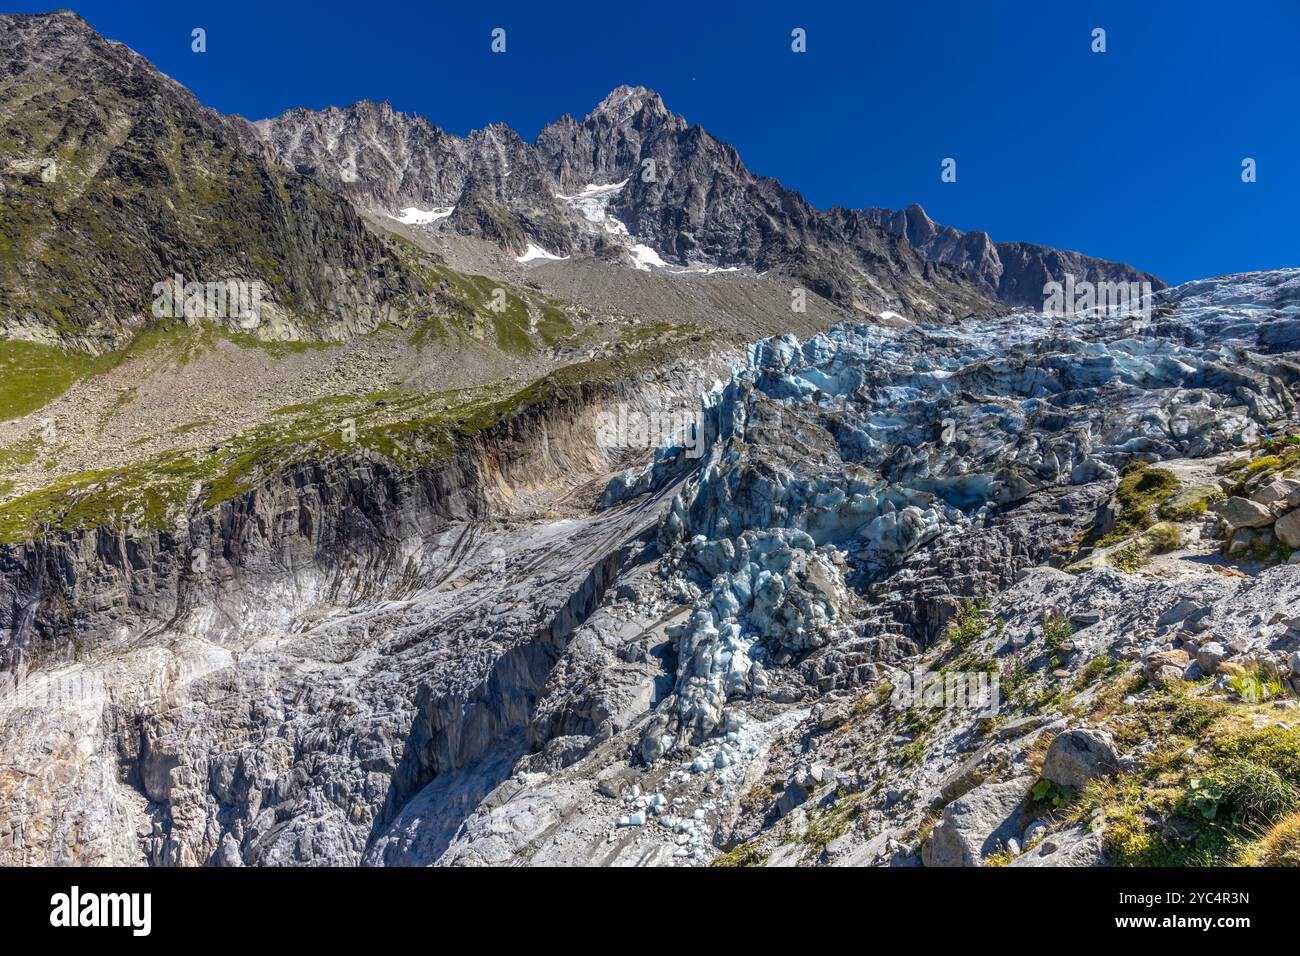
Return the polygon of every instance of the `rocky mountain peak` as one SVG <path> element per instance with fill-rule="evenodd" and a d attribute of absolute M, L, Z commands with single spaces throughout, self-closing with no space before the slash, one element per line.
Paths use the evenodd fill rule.
<path fill-rule="evenodd" d="M 642 118 L 641 126 L 649 125 L 645 121 L 660 123 L 676 118 L 668 111 L 659 93 L 642 86 L 621 85 L 610 92 L 585 119 L 586 124 L 608 128 L 629 125 Z"/>

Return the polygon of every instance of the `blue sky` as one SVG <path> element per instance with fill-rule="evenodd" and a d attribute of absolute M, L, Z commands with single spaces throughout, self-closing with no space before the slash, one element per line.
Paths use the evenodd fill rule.
<path fill-rule="evenodd" d="M 661 91 L 669 108 L 735 145 L 752 171 L 775 177 L 819 207 L 922 204 L 937 221 L 988 232 L 996 239 L 1039 242 L 1129 262 L 1174 282 L 1223 273 L 1300 264 L 1300 3 L 1290 0 L 1245 2 L 1060 2 L 722 3 L 578 3 L 296 2 L 87 0 L 72 6 L 104 35 L 128 44 L 217 109 L 259 119 L 295 106 L 345 105 L 367 96 L 422 115 L 455 133 L 503 120 L 530 140 L 545 123 L 566 112 L 581 117 L 618 83 L 641 84 Z M 807 30 L 807 53 L 791 53 L 790 32 L 797 26 Z M 490 52 L 492 28 L 507 29 L 507 53 Z M 207 53 L 191 52 L 192 28 L 207 30 Z M 957 159 L 957 182 L 940 182 L 943 158 Z M 1244 157 L 1257 160 L 1258 182 L 1240 181 Z M 1107 52 L 1091 52 L 1091 30 L 1106 29 Z M 51 4 L 5 3 L 7 12 L 45 11 Z"/>

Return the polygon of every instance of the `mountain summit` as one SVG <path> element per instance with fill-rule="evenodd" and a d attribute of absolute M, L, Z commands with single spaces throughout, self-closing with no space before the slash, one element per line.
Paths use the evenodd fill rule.
<path fill-rule="evenodd" d="M 646 269 L 689 271 L 737 269 L 766 274 L 872 317 L 886 311 L 951 320 L 1041 300 L 1043 283 L 1072 271 L 1080 278 L 1155 279 L 1128 267 L 1029 244 L 992 243 L 987 236 L 937 226 L 920 210 L 818 210 L 775 180 L 751 173 L 733 147 L 670 111 L 658 93 L 641 85 L 615 87 L 581 122 L 567 115 L 544 127 L 531 144 L 501 123 L 456 137 L 423 118 L 368 100 L 318 111 L 297 109 L 254 123 L 205 109 L 193 95 L 124 46 L 106 41 L 74 13 L 0 18 L 0 58 L 12 65 L 0 87 L 0 116 L 14 133 L 3 144 L 5 238 L 13 255 L 0 262 L 0 292 L 32 334 L 76 339 L 95 350 L 128 340 L 145 322 L 144 303 L 158 278 L 184 272 L 266 283 L 277 336 L 308 337 L 350 328 L 345 303 L 364 305 L 372 316 L 406 310 L 418 286 L 357 211 L 381 223 L 402 216 L 424 229 L 488 240 L 517 258 L 592 257 Z"/>
<path fill-rule="evenodd" d="M 685 127 L 685 121 L 670 114 L 659 93 L 645 87 L 621 85 L 610 92 L 586 117 L 587 121 L 613 126 L 622 126 L 641 119 L 646 126 L 655 121 L 675 121 Z"/>

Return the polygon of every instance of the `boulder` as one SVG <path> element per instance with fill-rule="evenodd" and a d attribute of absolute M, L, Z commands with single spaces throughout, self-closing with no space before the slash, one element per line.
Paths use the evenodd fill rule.
<path fill-rule="evenodd" d="M 1182 622 L 1191 618 L 1195 615 L 1203 615 L 1209 612 L 1210 608 L 1202 602 L 1186 597 L 1182 597 L 1174 605 L 1160 615 L 1156 622 L 1158 626 L 1165 626 Z"/>
<path fill-rule="evenodd" d="M 1239 496 L 1232 496 L 1219 503 L 1216 508 L 1218 516 L 1233 529 L 1264 527 L 1273 523 L 1274 517 L 1270 509 L 1266 506 Z"/>
<path fill-rule="evenodd" d="M 945 807 L 940 821 L 921 849 L 922 862 L 929 867 L 979 866 L 985 858 L 1019 837 L 1025 810 L 1025 802 L 1032 778 L 1020 777 L 1002 783 L 980 785 Z"/>
<path fill-rule="evenodd" d="M 1081 827 L 1073 827 L 1050 835 L 1008 865 L 1015 867 L 1084 867 L 1105 865 L 1101 834 Z"/>
<path fill-rule="evenodd" d="M 1081 788 L 1094 778 L 1111 775 L 1119 771 L 1119 766 L 1112 739 L 1105 731 L 1077 729 L 1061 733 L 1052 742 L 1045 757 L 1041 772 L 1042 777 L 1063 787 Z"/>
<path fill-rule="evenodd" d="M 1032 848 L 1038 844 L 1047 833 L 1047 824 L 1041 820 L 1035 820 L 1026 827 L 1023 838 L 1023 843 L 1026 848 Z"/>
<path fill-rule="evenodd" d="M 969 758 L 948 774 L 940 783 L 938 793 L 933 802 L 935 806 L 948 804 L 967 793 L 983 782 L 984 778 L 982 767 L 991 754 L 991 748 L 985 748 Z"/>
<path fill-rule="evenodd" d="M 1197 652 L 1197 661 L 1205 674 L 1214 674 L 1221 662 L 1227 658 L 1228 652 L 1221 643 L 1211 641 L 1201 646 Z"/>
<path fill-rule="evenodd" d="M 1250 551 L 1256 539 L 1256 533 L 1249 529 L 1239 529 L 1233 534 L 1228 543 L 1227 551 L 1228 555 L 1240 555 Z"/>
<path fill-rule="evenodd" d="M 1104 616 L 1100 610 L 1092 609 L 1073 613 L 1070 616 L 1070 621 L 1076 630 L 1081 630 L 1099 623 Z"/>
<path fill-rule="evenodd" d="M 1274 527 L 1275 534 L 1283 543 L 1292 548 L 1300 548 L 1300 508 L 1288 512 L 1278 519 Z"/>
<path fill-rule="evenodd" d="M 995 728 L 994 735 L 1001 739 L 1015 739 L 1033 731 L 1047 722 L 1047 716 L 1031 714 L 1024 717 L 1016 718 Z"/>
<path fill-rule="evenodd" d="M 776 802 L 777 817 L 784 817 L 791 813 L 794 809 L 807 801 L 811 795 L 810 789 L 798 780 L 792 780 L 786 786 Z"/>
<path fill-rule="evenodd" d="M 1158 668 L 1149 673 L 1149 678 L 1157 687 L 1163 687 L 1173 682 L 1182 680 L 1186 669 L 1173 666 L 1166 665 Z"/>
<path fill-rule="evenodd" d="M 889 832 L 883 832 L 869 839 L 864 843 L 851 850 L 847 854 L 835 858 L 832 864 L 837 866 L 858 867 L 872 865 L 886 852 L 887 845 L 891 837 Z"/>
<path fill-rule="evenodd" d="M 1191 658 L 1187 651 L 1180 649 L 1169 649 L 1155 652 L 1146 657 L 1146 666 L 1153 671 L 1158 671 L 1160 667 L 1171 666 L 1183 669 L 1190 662 Z"/>
<path fill-rule="evenodd" d="M 1264 505 L 1271 505 L 1281 502 L 1289 501 L 1290 497 L 1300 491 L 1300 480 L 1279 478 L 1265 484 L 1255 491 L 1249 498 L 1254 502 Z"/>

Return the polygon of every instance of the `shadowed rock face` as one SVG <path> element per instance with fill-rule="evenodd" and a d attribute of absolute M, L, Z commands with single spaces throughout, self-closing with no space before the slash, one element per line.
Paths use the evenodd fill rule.
<path fill-rule="evenodd" d="M 861 212 L 837 210 L 838 216 L 847 224 L 859 216 L 895 235 L 905 236 L 913 247 L 928 260 L 949 264 L 1004 303 L 1015 306 L 1042 307 L 1045 298 L 1044 287 L 1049 282 L 1064 282 L 1069 275 L 1077 282 L 1149 283 L 1152 291 L 1167 288 L 1167 284 L 1158 277 L 1123 264 L 1100 259 L 1075 252 L 1024 242 L 993 242 L 986 232 L 974 231 L 964 233 L 952 227 L 935 223 L 917 203 L 902 210 L 871 208 Z"/>
<path fill-rule="evenodd" d="M 581 519 L 493 525 L 491 516 L 510 512 L 512 496 L 574 486 L 605 467 L 593 416 L 607 401 L 637 401 L 636 385 L 565 391 L 494 427 L 445 460 L 415 472 L 344 457 L 300 465 L 210 513 L 195 511 L 170 532 L 140 535 L 102 530 L 3 549 L 0 564 L 4 675 L 0 680 L 0 734 L 7 754 L 52 770 L 30 779 L 0 779 L 1 851 L 10 862 L 198 864 L 355 864 L 432 782 L 462 794 L 462 802 L 438 807 L 450 827 L 549 735 L 535 739 L 528 726 L 557 659 L 624 565 L 640 552 L 657 510 L 641 503 Z M 86 746 L 45 752 L 50 733 L 84 741 Z M 590 735 L 596 725 L 580 720 L 570 725 Z"/>
<path fill-rule="evenodd" d="M 42 16 L 0 15 L 0 122 L 14 132 L 0 140 L 0 228 L 9 254 L 0 259 L 0 332 L 102 350 L 125 342 L 148 322 L 154 284 L 181 274 L 187 282 L 261 281 L 265 286 L 264 319 L 277 338 L 317 338 L 373 328 L 357 316 L 368 311 L 378 321 L 420 289 L 381 239 L 371 234 L 351 206 L 309 179 L 271 162 L 249 123 L 202 107 L 192 94 L 122 44 L 105 40 L 74 13 L 63 11 Z M 56 175 L 45 179 L 31 164 L 58 156 Z"/>

